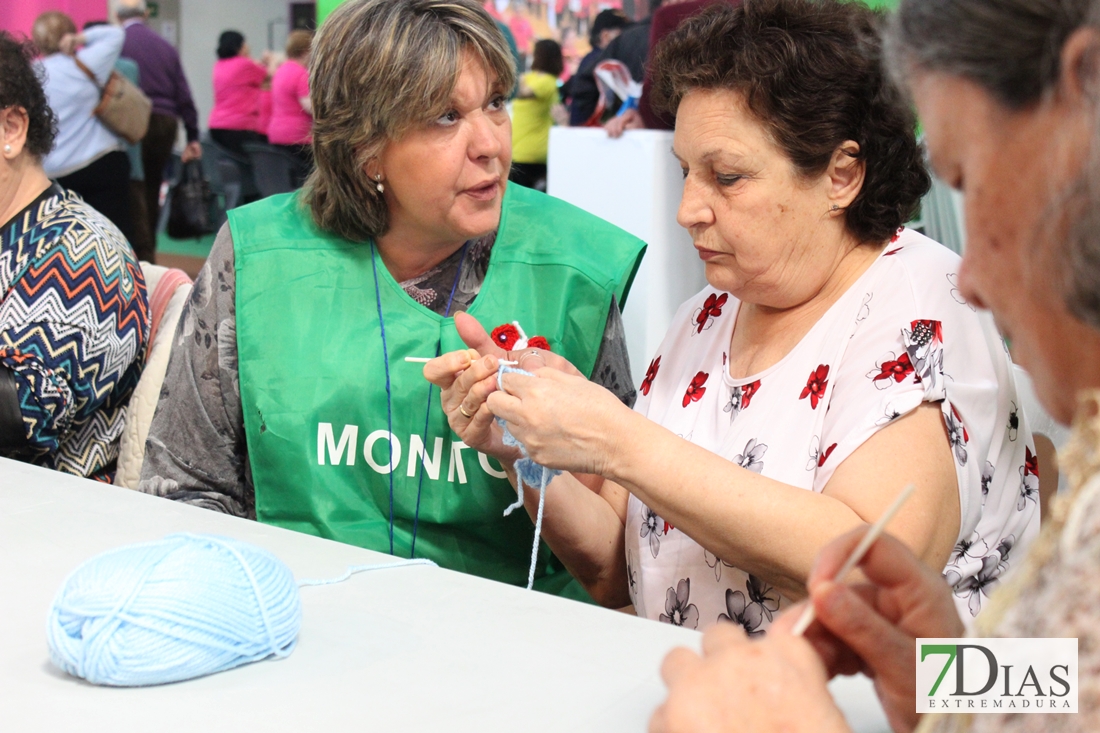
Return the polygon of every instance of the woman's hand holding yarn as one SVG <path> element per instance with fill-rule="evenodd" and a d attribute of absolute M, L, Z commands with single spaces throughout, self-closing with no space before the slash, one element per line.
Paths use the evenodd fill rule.
<path fill-rule="evenodd" d="M 460 337 L 469 348 L 483 355 L 494 355 L 501 359 L 516 362 L 517 367 L 526 371 L 533 372 L 543 367 L 550 367 L 566 374 L 583 376 L 581 372 L 567 359 L 550 351 L 533 347 L 508 351 L 499 347 L 478 320 L 466 313 L 460 312 L 455 315 L 455 326 Z"/>
<path fill-rule="evenodd" d="M 510 431 L 526 448 L 530 457 L 538 464 L 556 469 L 584 473 L 607 475 L 617 451 L 617 442 L 624 433 L 624 423 L 636 414 L 624 405 L 609 391 L 580 376 L 569 375 L 552 368 L 541 368 L 531 377 L 515 374 L 504 374 L 502 380 L 504 390 L 490 393 L 486 402 L 493 414 L 505 420 Z"/>
<path fill-rule="evenodd" d="M 503 432 L 485 403 L 487 396 L 497 389 L 496 378 L 499 361 L 495 355 L 483 356 L 473 349 L 444 354 L 428 362 L 424 368 L 424 378 L 441 389 L 441 403 L 451 428 L 467 446 L 501 460 L 508 467 L 521 456 L 516 448 L 505 446 L 502 439 Z"/>

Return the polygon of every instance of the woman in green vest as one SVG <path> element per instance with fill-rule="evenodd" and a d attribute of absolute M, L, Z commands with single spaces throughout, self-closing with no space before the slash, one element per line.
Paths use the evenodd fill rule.
<path fill-rule="evenodd" d="M 496 24 L 475 0 L 350 0 L 331 14 L 316 37 L 310 78 L 315 169 L 302 192 L 273 197 L 230 212 L 184 313 L 147 444 L 141 487 L 146 492 L 397 555 L 427 557 L 446 567 L 516 584 L 527 581 L 532 525 L 522 516 L 501 517 L 516 494 L 496 460 L 465 446 L 451 430 L 434 391 L 407 357 L 432 357 L 461 346 L 452 315 L 466 310 L 492 326 L 517 323 L 535 344 L 535 337 L 629 402 L 634 401 L 619 312 L 645 245 L 620 230 L 556 199 L 508 184 L 512 128 L 504 102 L 516 79 L 511 54 Z M 581 597 L 580 588 L 544 547 L 534 581 L 541 590 Z M 514 327 L 495 331 L 499 343 L 510 343 Z"/>

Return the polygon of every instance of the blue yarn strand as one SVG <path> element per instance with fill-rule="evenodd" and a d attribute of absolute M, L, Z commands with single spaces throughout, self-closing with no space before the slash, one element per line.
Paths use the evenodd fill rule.
<path fill-rule="evenodd" d="M 511 433 L 503 419 L 497 417 L 497 422 L 503 431 L 502 441 L 504 445 L 519 448 L 522 458 L 514 463 L 517 476 L 517 501 L 505 509 L 504 516 L 508 516 L 516 509 L 524 505 L 523 486 L 539 487 L 539 498 L 527 588 L 532 590 L 538 555 L 544 511 L 546 490 L 550 482 L 563 472 L 556 469 L 551 469 L 538 464 L 530 458 L 526 447 Z M 500 364 L 497 376 L 498 388 L 503 391 L 503 376 L 508 373 L 534 377 L 534 375 L 524 370 Z"/>
<path fill-rule="evenodd" d="M 436 563 L 428 559 L 407 559 L 384 564 L 351 566 L 342 575 L 329 579 L 309 579 L 297 581 L 299 587 L 331 585 L 344 582 L 353 575 L 363 572 L 378 570 L 391 569 L 421 565 L 423 566 L 438 567 Z"/>

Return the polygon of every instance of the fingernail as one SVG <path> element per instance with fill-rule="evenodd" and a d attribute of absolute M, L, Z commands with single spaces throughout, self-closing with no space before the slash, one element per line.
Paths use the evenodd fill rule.
<path fill-rule="evenodd" d="M 483 362 L 486 368 L 495 368 L 495 364 L 494 362 L 495 358 L 493 355 L 489 355 L 484 358 Z"/>

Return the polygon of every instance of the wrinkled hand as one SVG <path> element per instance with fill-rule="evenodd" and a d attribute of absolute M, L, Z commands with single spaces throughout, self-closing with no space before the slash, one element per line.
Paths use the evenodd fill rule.
<path fill-rule="evenodd" d="M 475 349 L 446 353 L 427 363 L 424 368 L 424 377 L 441 389 L 441 403 L 451 428 L 467 446 L 492 456 L 510 466 L 520 455 L 516 449 L 504 446 L 502 439 L 503 432 L 496 422 L 485 401 L 489 394 L 497 389 L 496 376 L 499 362 L 496 355 L 481 356 Z"/>
<path fill-rule="evenodd" d="M 488 395 L 487 404 L 492 412 L 506 421 L 512 434 L 523 443 L 532 459 L 544 466 L 568 471 L 608 476 L 619 440 L 630 438 L 626 425 L 634 418 L 643 419 L 623 404 L 611 392 L 581 376 L 567 375 L 553 369 L 544 368 L 537 371 L 534 377 L 506 373 L 502 380 L 504 392 L 496 391 Z"/>
<path fill-rule="evenodd" d="M 518 362 L 517 367 L 532 372 L 543 367 L 549 367 L 567 374 L 583 376 L 579 370 L 565 358 L 546 350 L 534 348 L 530 348 L 508 351 L 501 348 L 492 339 L 490 335 L 474 317 L 460 311 L 454 317 L 456 329 L 460 337 L 467 346 L 482 355 L 493 355 L 501 359 Z"/>
<path fill-rule="evenodd" d="M 740 627 L 731 623 L 719 623 L 704 634 L 702 656 L 685 648 L 674 649 L 665 659 L 661 672 L 669 691 L 668 699 L 658 708 L 650 722 L 649 733 L 721 733 L 737 731 L 776 731 L 830 733 L 850 730 L 827 688 L 826 669 L 806 639 L 791 636 L 788 632 L 776 633 L 774 624 L 765 639 L 751 641 Z"/>
<path fill-rule="evenodd" d="M 866 527 L 849 532 L 823 548 L 807 581 L 810 597 L 815 607 L 816 620 L 806 632 L 806 638 L 816 648 L 830 675 L 863 672 L 874 680 L 877 693 L 894 732 L 911 731 L 920 721 L 915 709 L 915 638 L 960 637 L 965 631 L 951 597 L 950 588 L 940 574 L 926 566 L 903 543 L 886 534 L 877 540 L 858 565 L 868 582 L 852 585 L 834 582 L 833 577 L 866 532 Z M 786 610 L 771 628 L 769 635 L 777 634 L 776 628 L 789 629 L 802 611 L 804 603 Z"/>
<path fill-rule="evenodd" d="M 604 126 L 610 138 L 620 138 L 626 129 L 644 129 L 645 125 L 640 113 L 637 109 L 633 108 L 609 120 Z"/>
<path fill-rule="evenodd" d="M 202 155 L 202 149 L 201 144 L 197 141 L 188 143 L 181 154 L 181 162 L 186 163 L 192 160 L 201 159 Z"/>
<path fill-rule="evenodd" d="M 424 375 L 427 380 L 441 388 L 441 402 L 451 428 L 465 444 L 502 461 L 509 465 L 520 456 L 518 450 L 503 445 L 502 437 L 503 433 L 486 404 L 486 398 L 497 389 L 496 377 L 500 358 L 518 362 L 526 369 L 540 369 L 547 366 L 576 375 L 581 374 L 570 362 L 550 352 L 534 348 L 507 352 L 493 342 L 490 336 L 475 318 L 460 312 L 455 315 L 456 330 L 470 349 L 445 354 L 427 363 L 424 368 Z"/>

